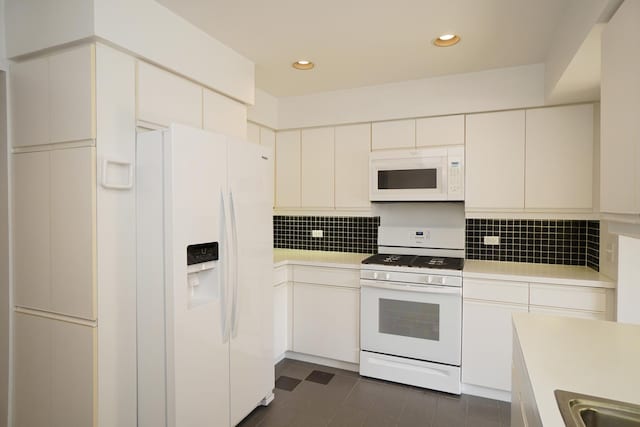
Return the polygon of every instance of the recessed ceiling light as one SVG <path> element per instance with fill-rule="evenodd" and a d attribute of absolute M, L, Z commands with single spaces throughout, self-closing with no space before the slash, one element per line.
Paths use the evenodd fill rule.
<path fill-rule="evenodd" d="M 300 70 L 309 70 L 313 68 L 314 68 L 315 64 L 312 62 L 308 60 L 298 60 L 292 64 L 293 67 Z"/>
<path fill-rule="evenodd" d="M 434 45 L 438 46 L 439 47 L 447 47 L 452 46 L 456 44 L 461 40 L 459 36 L 454 34 L 443 34 L 437 38 L 433 41 Z"/>

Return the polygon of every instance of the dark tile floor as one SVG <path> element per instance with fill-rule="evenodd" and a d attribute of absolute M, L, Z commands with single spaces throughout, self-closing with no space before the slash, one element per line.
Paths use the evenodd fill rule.
<path fill-rule="evenodd" d="M 276 379 L 275 400 L 267 407 L 258 407 L 238 425 L 244 427 L 301 427 L 332 426 L 357 427 L 368 426 L 431 427 L 508 427 L 510 423 L 510 407 L 508 403 L 466 395 L 458 396 L 362 377 L 358 373 L 286 359 L 276 365 Z"/>

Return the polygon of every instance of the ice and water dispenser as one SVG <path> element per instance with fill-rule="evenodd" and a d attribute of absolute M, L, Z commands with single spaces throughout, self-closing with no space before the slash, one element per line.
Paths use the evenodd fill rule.
<path fill-rule="evenodd" d="M 187 246 L 187 271 L 189 292 L 189 307 L 191 308 L 208 302 L 219 297 L 220 282 L 221 278 L 219 272 L 219 248 L 218 242 L 209 242 L 207 243 L 195 244 Z"/>

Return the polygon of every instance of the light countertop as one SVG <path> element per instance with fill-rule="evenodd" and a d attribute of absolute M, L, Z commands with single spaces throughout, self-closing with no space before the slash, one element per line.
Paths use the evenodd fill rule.
<path fill-rule="evenodd" d="M 542 423 L 546 427 L 565 427 L 553 391 L 559 389 L 637 404 L 640 404 L 640 326 L 603 321 L 530 314 L 514 314 L 514 325 L 522 350 L 526 367 Z"/>
<path fill-rule="evenodd" d="M 510 262 L 466 260 L 462 277 L 486 279 L 495 279 L 497 275 L 504 280 L 539 282 L 550 282 L 557 284 L 611 288 L 615 288 L 615 282 L 607 276 L 584 266 L 576 266 L 541 264 Z"/>
<path fill-rule="evenodd" d="M 316 251 L 287 249 L 274 249 L 274 266 L 277 267 L 287 264 L 312 265 L 326 267 L 351 268 L 359 269 L 362 260 L 372 255 L 366 254 L 342 252 Z"/>

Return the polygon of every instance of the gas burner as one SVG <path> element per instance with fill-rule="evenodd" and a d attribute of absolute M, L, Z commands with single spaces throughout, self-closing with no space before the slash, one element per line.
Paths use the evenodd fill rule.
<path fill-rule="evenodd" d="M 416 256 L 414 255 L 409 255 L 387 254 L 376 254 L 362 261 L 363 264 L 372 264 L 392 266 L 402 266 L 409 267 Z"/>

